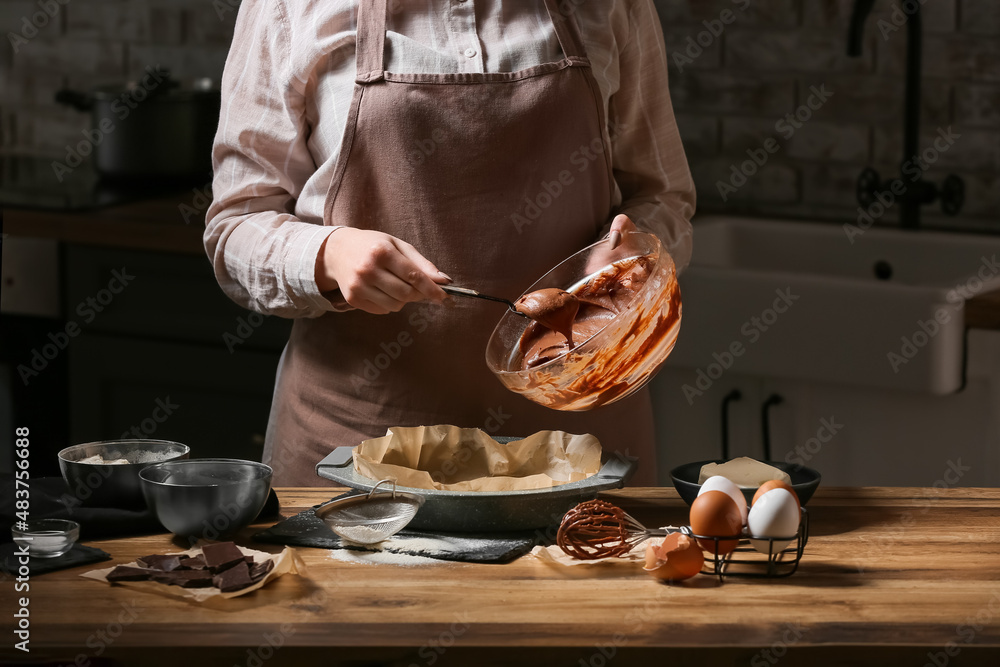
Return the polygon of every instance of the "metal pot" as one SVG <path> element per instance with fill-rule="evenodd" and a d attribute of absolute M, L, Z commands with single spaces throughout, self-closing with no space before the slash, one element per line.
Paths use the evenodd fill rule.
<path fill-rule="evenodd" d="M 163 69 L 148 67 L 142 77 L 124 86 L 101 86 L 87 93 L 63 89 L 56 94 L 55 101 L 92 114 L 91 129 L 83 132 L 84 140 L 67 148 L 66 162 L 71 166 L 90 153 L 96 170 L 101 176 L 117 179 L 147 179 L 152 177 L 203 182 L 211 177 L 211 149 L 220 114 L 220 94 L 209 79 L 199 79 L 193 86 L 183 87 Z"/>

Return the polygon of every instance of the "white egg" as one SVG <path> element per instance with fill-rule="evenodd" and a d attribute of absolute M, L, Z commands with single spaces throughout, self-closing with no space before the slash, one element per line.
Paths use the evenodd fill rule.
<path fill-rule="evenodd" d="M 748 519 L 749 534 L 759 537 L 791 537 L 797 535 L 800 519 L 800 509 L 797 501 L 785 488 L 775 488 L 761 495 L 750 509 Z M 765 554 L 769 553 L 769 540 L 752 540 L 751 544 L 758 551 Z M 789 546 L 791 540 L 775 540 L 773 544 L 773 554 Z"/>
<path fill-rule="evenodd" d="M 725 477 L 720 475 L 710 477 L 702 484 L 698 494 L 699 496 L 708 491 L 715 490 L 724 492 L 731 497 L 740 509 L 742 524 L 746 526 L 748 519 L 748 511 L 746 498 L 735 483 Z"/>

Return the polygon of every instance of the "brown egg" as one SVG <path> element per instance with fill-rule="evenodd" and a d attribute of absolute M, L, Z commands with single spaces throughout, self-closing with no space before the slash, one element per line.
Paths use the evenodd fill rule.
<path fill-rule="evenodd" d="M 775 480 L 772 480 L 762 483 L 755 493 L 752 500 L 751 505 L 755 504 L 761 496 L 763 496 L 766 492 L 775 488 L 781 488 L 785 489 L 789 492 L 799 505 L 800 511 L 801 514 L 801 503 L 796 493 L 791 485 L 783 481 Z"/>
<path fill-rule="evenodd" d="M 673 533 L 664 538 L 662 543 L 658 545 L 652 541 L 647 547 L 645 557 L 645 570 L 653 576 L 663 580 L 678 581 L 690 578 L 699 573 L 703 566 L 704 558 L 702 550 L 695 540 L 680 533 Z"/>
<path fill-rule="evenodd" d="M 690 510 L 690 524 L 695 535 L 723 537 L 738 536 L 742 533 L 742 516 L 739 508 L 729 495 L 721 491 L 708 491 L 698 496 L 692 504 Z M 698 539 L 698 543 L 706 551 L 715 555 L 718 546 L 718 555 L 726 555 L 734 550 L 738 544 L 739 539 L 723 540 Z"/>

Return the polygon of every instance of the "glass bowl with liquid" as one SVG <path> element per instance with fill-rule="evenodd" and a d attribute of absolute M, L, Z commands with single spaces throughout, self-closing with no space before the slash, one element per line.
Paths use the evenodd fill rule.
<path fill-rule="evenodd" d="M 79 537 L 80 527 L 78 523 L 70 520 L 56 519 L 39 519 L 13 525 L 11 531 L 14 542 L 22 546 L 26 546 L 31 557 L 42 558 L 55 558 L 68 552 L 77 541 Z"/>
<path fill-rule="evenodd" d="M 637 391 L 655 375 L 675 345 L 681 322 L 681 297 L 673 260 L 654 235 L 634 232 L 623 236 L 621 243 L 612 250 L 606 238 L 567 258 L 526 290 L 525 294 L 546 288 L 559 288 L 579 296 L 582 314 L 590 298 L 601 299 L 610 290 L 615 297 L 613 307 L 599 317 L 601 327 L 586 332 L 587 338 L 574 339 L 574 346 L 538 364 L 539 355 L 532 353 L 532 328 L 539 326 L 510 311 L 506 312 L 496 326 L 487 345 L 486 360 L 490 369 L 508 389 L 546 407 L 564 411 L 586 411 L 621 400 Z M 616 289 L 626 282 L 631 286 L 628 290 Z"/>

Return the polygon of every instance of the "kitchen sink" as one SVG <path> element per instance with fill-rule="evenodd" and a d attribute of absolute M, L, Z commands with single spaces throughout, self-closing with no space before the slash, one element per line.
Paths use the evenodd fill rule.
<path fill-rule="evenodd" d="M 707 215 L 694 221 L 694 253 L 690 266 L 680 275 L 684 324 L 668 365 L 696 369 L 704 385 L 729 372 L 946 394 L 959 390 L 964 383 L 965 344 L 964 305 L 968 299 L 1000 288 L 1000 237 L 932 231 L 910 231 L 804 221 L 781 221 Z"/>

